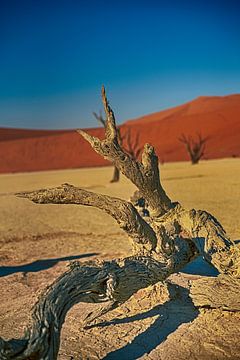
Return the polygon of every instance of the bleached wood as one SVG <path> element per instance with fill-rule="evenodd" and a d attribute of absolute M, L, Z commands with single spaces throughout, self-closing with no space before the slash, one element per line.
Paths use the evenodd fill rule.
<path fill-rule="evenodd" d="M 217 308 L 230 311 L 240 311 L 240 280 L 226 275 L 221 274 L 216 278 L 208 277 L 204 277 L 200 279 L 192 281 L 190 291 L 190 295 L 196 307 Z"/>
<path fill-rule="evenodd" d="M 132 158 L 120 145 L 118 139 L 118 134 L 114 114 L 108 103 L 106 96 L 104 86 L 102 92 L 102 98 L 106 115 L 105 139 L 101 140 L 96 137 L 90 135 L 82 130 L 77 131 L 90 143 L 94 150 L 106 159 L 113 163 L 117 168 L 137 186 L 139 190 L 144 196 L 148 202 L 152 216 L 159 216 L 167 212 L 172 206 L 171 201 L 164 190 L 160 182 L 158 163 L 158 158 L 156 155 L 152 146 L 148 144 L 145 145 L 142 156 L 142 161 L 139 162 Z"/>
<path fill-rule="evenodd" d="M 36 203 L 41 204 L 70 204 L 92 206 L 99 208 L 113 217 L 117 221 L 119 225 L 128 235 L 138 249 L 138 253 L 142 254 L 146 251 L 151 251 L 156 247 L 157 243 L 156 234 L 149 224 L 142 218 L 131 203 L 121 199 L 112 197 L 106 195 L 94 193 L 68 184 L 63 184 L 63 185 L 55 188 L 39 190 L 35 191 L 16 194 L 19 197 L 27 198 Z"/>

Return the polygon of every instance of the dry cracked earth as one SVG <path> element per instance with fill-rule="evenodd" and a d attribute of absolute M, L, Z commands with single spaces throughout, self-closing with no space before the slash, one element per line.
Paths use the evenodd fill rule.
<path fill-rule="evenodd" d="M 0 175 L 0 182 L 0 319 L 0 336 L 7 338 L 17 338 L 23 335 L 25 327 L 30 323 L 31 309 L 43 289 L 67 269 L 69 262 L 77 260 L 83 262 L 95 259 L 109 259 L 129 255 L 131 251 L 128 239 L 111 218 L 96 209 L 73 205 L 37 205 L 15 196 L 15 192 L 55 186 L 66 182 L 95 191 L 128 199 L 135 188 L 124 178 L 117 184 L 109 184 L 112 168 L 103 168 L 57 171 L 36 173 Z M 189 289 L 192 280 L 204 275 L 215 276 L 217 272 L 203 261 L 197 261 L 179 273 L 171 276 L 168 281 L 140 291 L 121 306 L 98 319 L 90 326 L 83 328 L 83 318 L 99 305 L 93 304 L 76 304 L 69 312 L 62 330 L 59 360 L 98 359 L 117 359 L 121 360 L 144 359 L 157 360 L 180 359 L 240 359 L 240 344 L 239 340 L 240 320 L 240 313 L 200 308 L 196 310 L 189 296 Z M 164 164 L 161 169 L 162 183 L 172 199 L 180 201 L 186 208 L 201 208 L 210 212 L 219 219 L 232 239 L 239 240 L 240 220 L 239 216 L 240 204 L 240 161 L 236 159 L 213 161 L 204 161 L 194 168 L 187 163 Z"/>

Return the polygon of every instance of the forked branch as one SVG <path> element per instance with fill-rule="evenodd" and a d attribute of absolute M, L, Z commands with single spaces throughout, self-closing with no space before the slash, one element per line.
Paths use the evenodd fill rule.
<path fill-rule="evenodd" d="M 138 187 L 139 191 L 143 194 L 149 205 L 149 208 L 152 216 L 159 216 L 167 212 L 172 206 L 170 198 L 166 194 L 161 185 L 160 180 L 158 164 L 158 159 L 154 151 L 153 147 L 148 144 L 144 146 L 141 163 L 135 160 L 120 146 L 118 139 L 118 134 L 115 122 L 114 114 L 108 103 L 106 96 L 104 86 L 102 92 L 102 98 L 106 115 L 106 122 L 105 139 L 101 141 L 101 140 L 81 130 L 77 130 L 91 145 L 95 151 L 111 162 L 127 177 Z"/>
<path fill-rule="evenodd" d="M 98 115 L 96 112 L 93 112 L 94 117 L 95 117 L 100 124 L 101 125 L 106 129 L 106 125 L 107 123 L 103 116 L 101 110 Z M 112 179 L 109 181 L 112 183 L 118 182 L 120 178 L 120 172 L 119 170 L 115 165 L 114 168 Z M 122 140 L 121 133 L 119 128 L 117 128 L 118 131 L 119 143 L 122 144 Z"/>

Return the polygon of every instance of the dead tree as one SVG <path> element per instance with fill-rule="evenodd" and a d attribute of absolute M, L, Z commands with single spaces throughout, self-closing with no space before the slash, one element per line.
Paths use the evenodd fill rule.
<path fill-rule="evenodd" d="M 185 146 L 187 151 L 190 157 L 192 165 L 193 164 L 197 164 L 202 157 L 203 157 L 206 143 L 207 139 L 206 137 L 204 138 L 200 135 L 202 134 L 197 134 L 197 139 L 195 140 L 190 136 L 188 136 L 184 135 L 183 133 L 179 139 L 180 143 L 181 141 Z"/>
<path fill-rule="evenodd" d="M 78 262 L 72 263 L 69 270 L 57 279 L 42 295 L 34 307 L 32 315 L 32 324 L 22 339 L 6 341 L 0 338 L 0 359 L 33 359 L 52 360 L 56 359 L 59 347 L 61 328 L 68 310 L 77 302 L 90 302 L 103 304 L 101 310 L 87 317 L 86 321 L 89 322 L 123 303 L 140 289 L 164 280 L 171 274 L 177 272 L 186 264 L 200 254 L 223 274 L 223 278 L 219 277 L 219 284 L 213 283 L 219 291 L 212 291 L 213 284 L 207 281 L 202 289 L 200 284 L 193 285 L 193 296 L 197 304 L 211 302 L 212 307 L 233 306 L 235 310 L 239 308 L 239 301 L 230 301 L 226 304 L 226 295 L 221 297 L 221 292 L 227 292 L 234 283 L 233 289 L 238 289 L 240 280 L 240 255 L 239 250 L 227 236 L 221 224 L 209 213 L 199 210 L 186 210 L 178 203 L 173 203 L 162 187 L 159 174 L 158 159 L 152 146 L 147 143 L 144 147 L 141 161 L 136 161 L 121 147 L 115 122 L 114 114 L 109 105 L 103 88 L 102 97 L 107 119 L 105 135 L 105 139 L 101 140 L 82 131 L 78 131 L 91 145 L 95 151 L 111 162 L 137 186 L 140 196 L 147 200 L 149 216 L 142 218 L 131 202 L 105 195 L 93 193 L 68 184 L 64 184 L 58 187 L 17 194 L 20 197 L 29 199 L 37 204 L 73 204 L 97 207 L 113 217 L 128 236 L 132 244 L 132 253 L 129 257 L 83 265 Z M 205 294 L 205 298 L 198 299 L 201 294 Z M 213 300 L 216 294 L 218 299 Z"/>
<path fill-rule="evenodd" d="M 122 135 L 121 134 L 123 148 L 124 148 L 127 153 L 131 156 L 133 160 L 137 160 L 139 157 L 142 150 L 142 148 L 139 144 L 139 133 L 138 131 L 135 135 L 135 137 L 132 133 L 131 129 L 128 127 L 126 132 Z"/>
<path fill-rule="evenodd" d="M 119 127 L 117 127 L 117 131 L 118 141 L 119 143 L 132 158 L 132 159 L 137 160 L 140 154 L 142 149 L 139 145 L 139 133 L 137 133 L 135 137 L 132 134 L 130 128 L 127 128 L 127 131 L 123 134 Z M 94 116 L 97 120 L 105 129 L 106 131 L 107 122 L 104 118 L 101 111 L 100 111 L 98 115 L 96 112 L 92 112 Z M 111 179 L 110 183 L 118 182 L 120 178 L 120 172 L 117 166 L 114 166 L 114 170 L 112 179 Z"/>
<path fill-rule="evenodd" d="M 107 122 L 102 115 L 102 113 L 100 109 L 99 115 L 95 112 L 93 112 L 94 117 L 95 117 L 100 124 L 101 125 L 105 128 L 106 131 L 106 126 Z M 115 165 L 114 168 L 112 179 L 111 178 L 110 183 L 114 183 L 119 181 L 120 177 L 120 172 L 119 170 Z M 121 136 L 119 128 L 117 128 L 119 138 L 119 142 L 121 145 L 122 141 Z"/>

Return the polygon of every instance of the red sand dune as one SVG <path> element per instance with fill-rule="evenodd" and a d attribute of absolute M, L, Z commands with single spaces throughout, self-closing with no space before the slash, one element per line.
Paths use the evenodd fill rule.
<path fill-rule="evenodd" d="M 187 160 L 188 156 L 183 145 L 178 139 L 182 134 L 195 136 L 199 132 L 204 137 L 208 137 L 205 154 L 206 159 L 240 156 L 240 94 L 221 97 L 201 97 L 180 106 L 141 117 L 137 119 L 128 121 L 121 126 L 123 133 L 130 130 L 133 141 L 139 133 L 139 143 L 142 147 L 145 142 L 151 143 L 155 148 L 160 160 L 165 162 Z M 0 172 L 16 172 L 85 167 L 108 165 L 108 163 L 93 151 L 87 142 L 73 130 L 29 130 L 0 128 L 0 151 L 1 155 Z M 104 133 L 102 128 L 86 130 L 91 134 L 102 138 Z"/>

